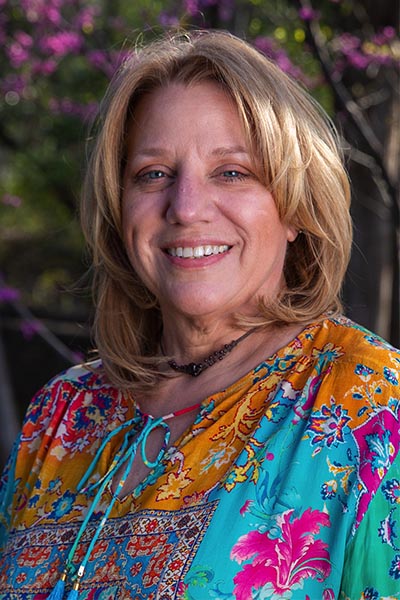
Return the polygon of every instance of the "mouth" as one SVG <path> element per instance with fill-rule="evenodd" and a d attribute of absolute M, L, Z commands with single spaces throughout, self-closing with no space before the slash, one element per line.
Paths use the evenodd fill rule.
<path fill-rule="evenodd" d="M 166 248 L 165 252 L 170 256 L 182 258 L 187 259 L 196 259 L 210 256 L 214 255 L 223 254 L 230 250 L 231 246 L 225 245 L 203 245 L 205 246 L 185 247 L 176 247 Z"/>

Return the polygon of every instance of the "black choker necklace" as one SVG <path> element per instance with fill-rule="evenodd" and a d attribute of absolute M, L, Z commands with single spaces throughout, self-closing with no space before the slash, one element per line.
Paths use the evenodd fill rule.
<path fill-rule="evenodd" d="M 192 362 L 188 364 L 183 364 L 181 365 L 177 364 L 175 360 L 168 361 L 168 365 L 174 370 L 180 372 L 196 377 L 199 375 L 209 367 L 222 360 L 243 340 L 256 330 L 252 328 L 236 340 L 232 340 L 229 344 L 225 344 L 221 349 L 214 352 L 209 356 L 203 359 L 201 362 L 197 363 Z M 162 352 L 164 352 L 161 345 Z"/>

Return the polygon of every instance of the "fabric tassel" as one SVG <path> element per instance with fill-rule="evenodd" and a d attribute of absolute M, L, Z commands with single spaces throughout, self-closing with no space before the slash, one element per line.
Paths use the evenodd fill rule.
<path fill-rule="evenodd" d="M 67 597 L 67 600 L 78 600 L 78 598 L 79 594 L 78 589 L 72 589 L 69 593 Z"/>
<path fill-rule="evenodd" d="M 65 584 L 66 576 L 63 574 L 50 594 L 47 598 L 47 600 L 62 600 L 64 595 L 65 588 Z"/>

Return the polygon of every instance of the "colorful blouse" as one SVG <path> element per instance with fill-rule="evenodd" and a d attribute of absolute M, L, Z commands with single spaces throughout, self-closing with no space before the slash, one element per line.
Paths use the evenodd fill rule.
<path fill-rule="evenodd" d="M 77 566 L 102 522 L 103 526 L 91 552 L 79 592 L 79 599 L 186 600 L 279 600 L 377 600 L 400 599 L 400 476 L 399 447 L 400 353 L 385 342 L 344 317 L 326 319 L 306 327 L 297 338 L 226 389 L 203 400 L 195 422 L 162 456 L 147 478 L 129 496 L 115 501 L 108 517 L 101 522 L 113 497 L 109 486 L 105 489 L 79 540 L 73 560 Z M 0 527 L 0 600 L 44 600 L 55 586 L 93 499 L 93 489 L 76 490 L 106 435 L 110 436 L 89 478 L 92 483 L 102 479 L 127 436 L 121 425 L 132 419 L 130 434 L 134 440 L 141 428 L 140 416 L 131 399 L 109 384 L 99 364 L 93 368 L 75 367 L 55 378 L 37 394 L 28 410 L 21 435 L 2 480 Z M 73 584 L 67 577 L 65 596 Z"/>

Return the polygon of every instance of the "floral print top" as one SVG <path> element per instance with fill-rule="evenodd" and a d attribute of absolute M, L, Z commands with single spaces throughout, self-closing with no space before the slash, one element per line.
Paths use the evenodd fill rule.
<path fill-rule="evenodd" d="M 193 426 L 168 450 L 143 483 L 129 496 L 116 501 L 92 550 L 79 593 L 79 599 L 228 600 L 375 600 L 400 599 L 400 478 L 399 447 L 400 353 L 384 341 L 343 317 L 329 318 L 306 327 L 298 337 L 227 389 L 204 400 Z M 0 600 L 44 600 L 54 587 L 92 499 L 90 494 L 76 489 L 105 436 L 136 415 L 132 401 L 109 384 L 98 364 L 93 368 L 75 367 L 55 378 L 36 395 L 28 411 L 18 443 L 2 479 L 0 527 Z M 106 488 L 77 545 L 74 561 L 79 565 L 110 502 L 111 490 Z M 125 435 L 121 430 L 105 445 L 91 477 L 94 481 L 105 474 Z M 72 588 L 67 580 L 65 594 Z"/>

